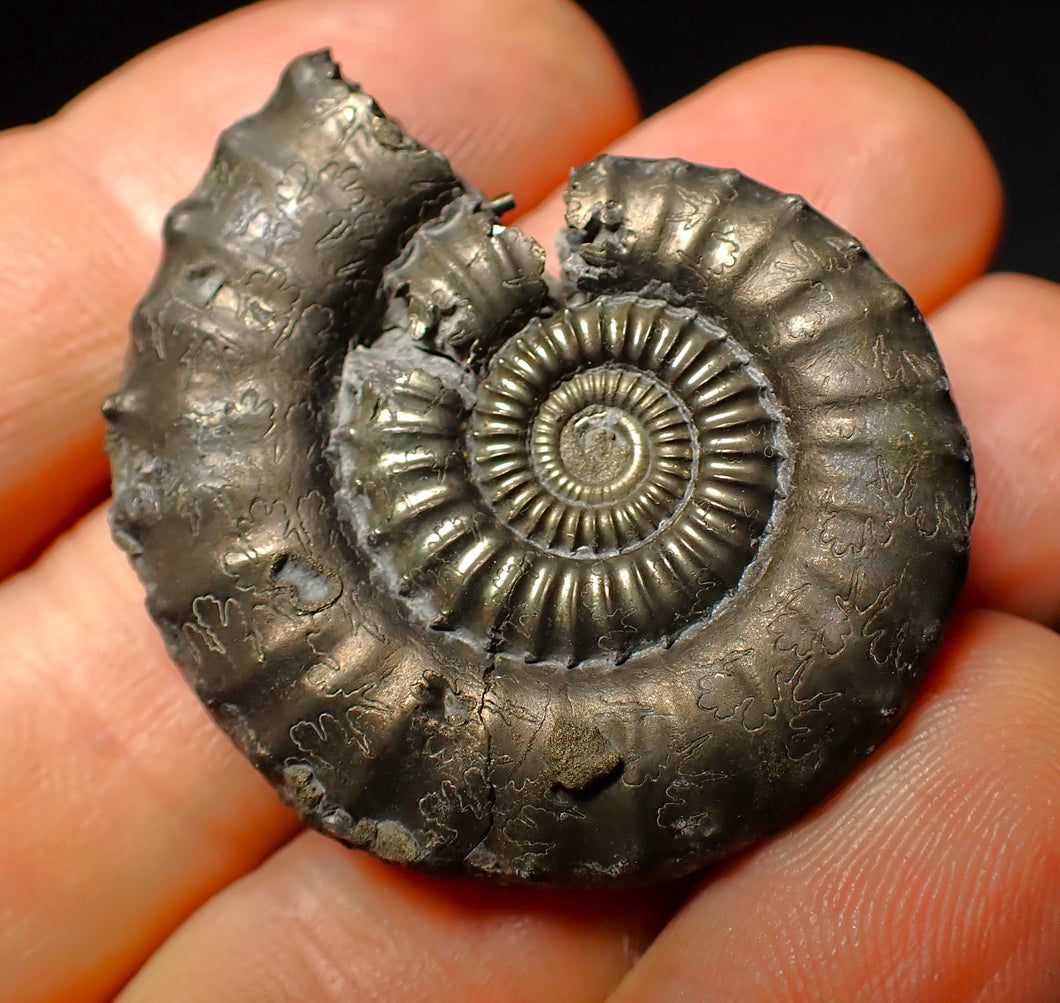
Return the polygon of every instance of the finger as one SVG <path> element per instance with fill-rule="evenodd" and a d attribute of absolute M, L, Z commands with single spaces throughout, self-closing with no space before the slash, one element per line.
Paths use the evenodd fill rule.
<path fill-rule="evenodd" d="M 737 169 L 780 190 L 794 192 L 862 240 L 881 266 L 912 293 L 924 311 L 935 307 L 985 268 L 996 241 L 1000 216 L 1000 186 L 994 165 L 971 122 L 950 100 L 913 72 L 876 57 L 843 49 L 811 48 L 788 50 L 761 57 L 728 72 L 689 97 L 650 118 L 614 145 L 614 152 L 644 157 L 674 157 Z M 557 194 L 523 223 L 539 240 L 547 238 L 562 223 L 562 201 Z"/>
<path fill-rule="evenodd" d="M 169 659 L 156 630 L 142 611 L 142 588 L 108 537 L 104 514 L 97 511 L 54 547 L 39 564 L 0 587 L 0 635 L 5 638 L 5 662 L 0 684 L 0 804 L 4 804 L 0 872 L 5 876 L 0 908 L 0 999 L 97 999 L 118 987 L 148 952 L 204 898 L 260 860 L 297 827 L 265 782 L 211 723 Z"/>
<path fill-rule="evenodd" d="M 1060 983 L 1060 819 L 1055 808 L 1060 801 L 1060 676 L 1060 638 L 1045 628 L 1002 614 L 980 612 L 954 627 L 922 700 L 884 749 L 845 788 L 801 824 L 709 879 L 666 929 L 613 997 L 613 1003 L 694 999 L 789 1000 L 990 1000 L 994 1003 L 1057 999 Z"/>
<path fill-rule="evenodd" d="M 629 126 L 636 117 L 631 89 L 611 49 L 586 16 L 566 0 L 519 0 L 503 4 L 474 0 L 437 4 L 424 0 L 317 0 L 301 3 L 287 1 L 252 6 L 151 51 L 90 90 L 49 123 L 9 133 L 0 140 L 0 309 L 7 320 L 0 333 L 7 388 L 0 398 L 0 525 L 13 528 L 0 542 L 0 572 L 19 566 L 103 490 L 107 479 L 101 444 L 100 400 L 115 387 L 127 337 L 127 319 L 156 267 L 161 220 L 168 207 L 189 192 L 205 168 L 220 129 L 263 104 L 285 63 L 302 51 L 331 46 L 337 59 L 419 138 L 451 155 L 455 168 L 492 195 L 510 189 L 528 206 L 559 182 L 569 163 L 583 159 Z"/>
<path fill-rule="evenodd" d="M 535 892 L 417 876 L 342 848 L 315 833 L 306 833 L 278 852 L 259 869 L 210 901 L 153 957 L 120 998 L 123 1003 L 191 1000 L 269 1002 L 309 999 L 316 1001 L 461 1001 L 579 1001 L 604 999 L 657 930 L 665 895 Z"/>
<path fill-rule="evenodd" d="M 381 78 L 380 97 L 440 143 L 447 137 L 473 161 L 476 149 L 494 149 L 488 170 L 471 172 L 471 181 L 496 192 L 513 175 L 532 199 L 532 177 L 554 173 L 600 130 L 618 129 L 632 112 L 623 76 L 597 32 L 574 8 L 561 2 L 431 4 L 404 0 L 399 4 L 322 2 L 254 7 L 144 58 L 101 86 L 56 124 L 7 137 L 16 187 L 0 186 L 2 224 L 14 230 L 10 263 L 20 281 L 5 284 L 0 297 L 25 292 L 27 310 L 8 305 L 17 322 L 4 328 L 5 364 L 22 400 L 50 391 L 47 403 L 12 405 L 12 394 L 1 394 L 5 483 L 0 518 L 23 529 L 7 555 L 68 517 L 65 495 L 103 476 L 92 424 L 100 396 L 115 383 L 127 316 L 158 251 L 140 230 L 195 181 L 219 127 L 262 101 L 284 62 L 297 51 L 327 42 L 367 80 Z M 20 812 L 5 832 L 3 873 L 19 876 L 5 892 L 5 905 L 18 922 L 0 925 L 0 972 L 18 998 L 93 998 L 114 990 L 164 934 L 197 903 L 284 838 L 291 824 L 272 794 L 214 733 L 177 679 L 141 610 L 142 592 L 109 542 L 101 516 L 77 528 L 59 549 L 0 595 L 10 669 L 0 676 L 0 723 L 4 771 L 0 799 Z M 21 511 L 20 486 L 35 485 L 54 503 L 48 514 Z M 496 59 L 496 68 L 470 125 L 465 101 Z M 448 54 L 435 65 L 422 63 L 428 40 Z M 115 144 L 131 158 L 124 174 L 108 159 Z M 152 173 L 159 188 L 154 211 L 144 202 L 153 182 L 138 172 Z"/>
<path fill-rule="evenodd" d="M 1046 281 L 1017 275 L 992 275 L 970 286 L 932 318 L 932 327 L 945 358 L 959 410 L 970 431 L 978 483 L 978 502 L 973 532 L 968 594 L 971 601 L 1053 624 L 1060 623 L 1060 526 L 1057 519 L 1057 498 L 1060 493 L 1060 396 L 1060 287 Z"/>

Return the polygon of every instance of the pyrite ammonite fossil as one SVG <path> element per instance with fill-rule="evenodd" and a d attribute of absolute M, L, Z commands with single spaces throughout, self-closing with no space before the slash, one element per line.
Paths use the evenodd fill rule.
<path fill-rule="evenodd" d="M 136 313 L 124 384 L 105 406 L 114 471 L 113 529 L 146 584 L 148 607 L 179 664 L 218 723 L 312 825 L 351 845 L 427 870 L 481 874 L 512 882 L 595 885 L 662 879 L 703 866 L 790 822 L 832 787 L 888 733 L 915 693 L 964 576 L 973 498 L 970 452 L 934 344 L 914 304 L 846 233 L 806 205 L 727 169 L 605 156 L 571 174 L 560 286 L 546 277 L 541 247 L 498 219 L 508 200 L 489 201 L 455 177 L 445 159 L 414 142 L 320 52 L 294 61 L 265 110 L 226 130 L 205 180 L 168 216 L 162 269 Z"/>

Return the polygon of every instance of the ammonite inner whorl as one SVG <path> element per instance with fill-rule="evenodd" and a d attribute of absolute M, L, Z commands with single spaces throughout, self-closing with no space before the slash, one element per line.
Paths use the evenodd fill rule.
<path fill-rule="evenodd" d="M 556 659 L 570 666 L 601 655 L 621 661 L 634 650 L 672 641 L 681 630 L 701 620 L 736 585 L 750 562 L 771 513 L 783 449 L 778 407 L 744 351 L 718 327 L 689 310 L 658 301 L 621 295 L 590 301 L 533 321 L 499 347 L 482 372 L 469 408 L 458 393 L 440 394 L 436 385 L 413 374 L 381 386 L 362 380 L 364 349 L 349 353 L 345 384 L 355 398 L 338 420 L 339 482 L 356 488 L 350 504 L 362 510 L 360 524 L 373 540 L 373 562 L 400 595 L 420 596 L 428 614 L 423 626 L 462 631 L 482 651 L 515 653 L 529 660 Z"/>
<path fill-rule="evenodd" d="M 294 61 L 267 107 L 226 131 L 200 187 L 169 216 L 161 271 L 136 313 L 124 384 L 106 403 L 114 476 L 113 530 L 145 582 L 149 608 L 173 655 L 217 721 L 309 823 L 350 845 L 424 869 L 546 884 L 611 885 L 669 878 L 712 862 L 789 823 L 836 784 L 886 736 L 914 696 L 963 579 L 974 495 L 970 454 L 934 344 L 915 306 L 850 236 L 807 206 L 736 173 L 680 162 L 603 157 L 571 174 L 560 286 L 545 277 L 542 249 L 497 217 L 502 207 L 459 181 L 444 158 L 415 143 L 320 52 Z"/>

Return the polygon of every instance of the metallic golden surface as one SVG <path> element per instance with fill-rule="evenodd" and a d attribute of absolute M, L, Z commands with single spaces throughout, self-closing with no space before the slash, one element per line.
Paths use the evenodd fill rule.
<path fill-rule="evenodd" d="M 170 213 L 160 274 L 136 312 L 124 384 L 105 406 L 114 474 L 113 530 L 146 584 L 149 608 L 177 662 L 221 726 L 311 824 L 349 844 L 422 869 L 541 884 L 610 885 L 664 879 L 711 863 L 794 820 L 870 753 L 912 701 L 964 576 L 974 493 L 970 453 L 935 346 L 915 306 L 851 237 L 805 204 L 733 172 L 682 162 L 603 157 L 571 174 L 561 287 L 544 276 L 542 249 L 497 216 L 508 206 L 468 188 L 317 53 L 294 61 L 265 109 L 227 130 L 202 184 Z"/>

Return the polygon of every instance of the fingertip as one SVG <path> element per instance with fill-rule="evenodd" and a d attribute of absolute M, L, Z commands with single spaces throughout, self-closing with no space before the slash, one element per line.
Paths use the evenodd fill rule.
<path fill-rule="evenodd" d="M 973 530 L 968 592 L 971 601 L 1049 623 L 1060 622 L 1060 581 L 1055 571 L 1060 555 L 1060 529 L 1056 517 L 1056 497 L 1060 489 L 1060 444 L 1054 431 L 1060 421 L 1060 405 L 1055 390 L 1060 377 L 1060 287 L 1043 279 L 1013 274 L 996 274 L 983 277 L 946 304 L 931 320 L 948 371 L 957 405 L 970 433 L 980 495 Z"/>
<path fill-rule="evenodd" d="M 997 244 L 1002 214 L 1002 190 L 998 171 L 979 133 L 964 111 L 934 84 L 908 68 L 881 57 L 853 49 L 816 46 L 783 50 L 756 59 L 716 82 L 717 89 L 782 95 L 782 100 L 760 104 L 763 119 L 759 126 L 784 152 L 771 163 L 768 151 L 754 146 L 746 152 L 754 159 L 752 169 L 799 193 L 862 240 L 887 272 L 912 292 L 924 310 L 934 308 L 986 268 Z"/>
<path fill-rule="evenodd" d="M 490 193 L 510 189 L 527 209 L 560 181 L 566 168 L 621 134 L 637 118 L 633 90 L 620 61 L 598 27 L 568 0 L 516 0 L 502 5 L 484 0 L 454 0 L 441 6 L 428 0 L 273 0 L 244 8 L 185 33 L 141 55 L 85 93 L 63 110 L 64 135 L 86 148 L 88 165 L 104 178 L 143 230 L 154 237 L 167 208 L 190 190 L 207 163 L 219 131 L 262 105 L 284 66 L 300 53 L 328 47 L 347 78 L 357 81 L 418 140 L 448 156 L 457 172 Z"/>
<path fill-rule="evenodd" d="M 617 152 L 639 156 L 673 156 L 721 167 L 733 167 L 779 190 L 797 193 L 860 239 L 888 273 L 907 288 L 926 311 L 945 300 L 986 267 L 996 243 L 1001 217 L 1001 188 L 996 168 L 974 125 L 954 102 L 917 73 L 877 56 L 844 48 L 808 47 L 771 52 L 728 71 L 685 99 L 645 121 L 616 145 Z"/>
<path fill-rule="evenodd" d="M 0 544 L 0 569 L 19 568 L 106 490 L 98 403 L 117 381 L 130 312 L 151 278 L 163 216 L 176 201 L 188 195 L 206 167 L 220 131 L 263 104 L 282 70 L 298 53 L 330 47 L 348 77 L 358 78 L 417 138 L 450 157 L 457 171 L 490 196 L 511 190 L 524 210 L 561 181 L 570 164 L 585 159 L 627 128 L 637 115 L 631 85 L 607 40 L 583 12 L 566 0 L 456 0 L 442 5 L 429 0 L 275 0 L 241 9 L 146 52 L 76 99 L 51 121 L 4 137 L 0 168 L 0 263 L 7 278 L 0 300 L 9 322 L 0 334 L 10 399 L 0 399 L 0 466 L 11 475 L 0 489 L 0 515 L 12 530 Z"/>

